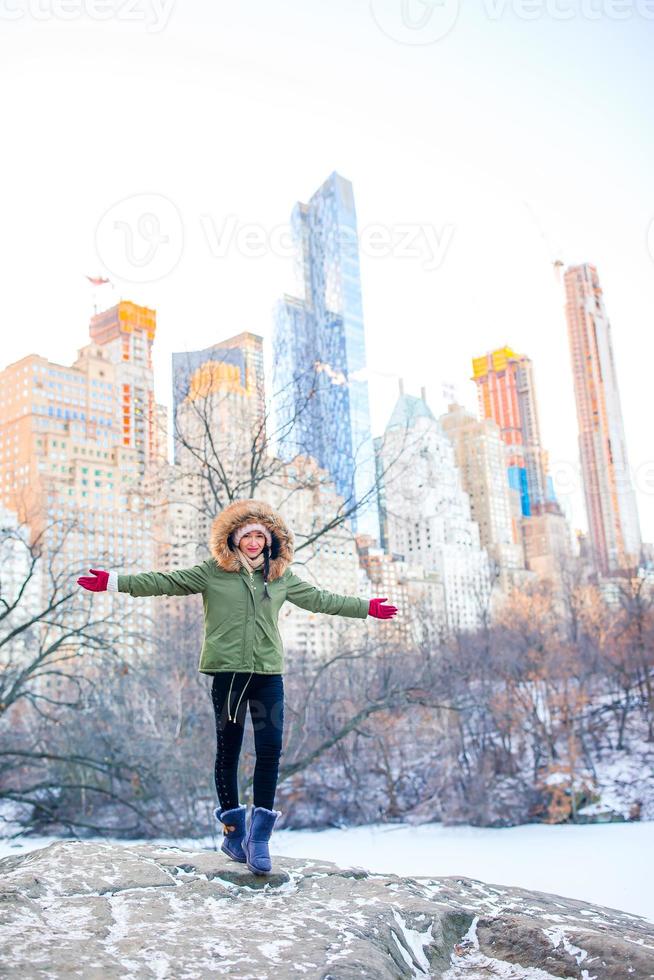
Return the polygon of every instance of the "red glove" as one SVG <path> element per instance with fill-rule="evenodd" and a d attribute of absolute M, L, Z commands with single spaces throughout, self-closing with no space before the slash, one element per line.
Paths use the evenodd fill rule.
<path fill-rule="evenodd" d="M 109 572 L 107 571 L 90 568 L 89 571 L 93 573 L 93 577 L 82 577 L 78 578 L 77 583 L 89 591 L 99 592 L 107 590 L 107 585 L 109 577 Z"/>
<path fill-rule="evenodd" d="M 397 612 L 397 608 L 392 605 L 384 605 L 385 601 L 385 598 L 372 598 L 369 602 L 369 610 L 368 615 L 381 619 L 388 619 L 393 617 Z"/>

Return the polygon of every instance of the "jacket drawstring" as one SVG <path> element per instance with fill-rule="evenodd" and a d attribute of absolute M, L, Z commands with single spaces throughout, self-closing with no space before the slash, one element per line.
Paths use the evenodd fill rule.
<path fill-rule="evenodd" d="M 231 720 L 231 711 L 230 707 L 231 691 L 234 678 L 235 674 L 233 674 L 228 694 L 228 720 L 232 721 Z"/>
<path fill-rule="evenodd" d="M 230 687 L 228 695 L 228 720 L 236 721 L 239 706 L 244 692 L 254 672 L 252 670 L 242 690 L 240 695 L 236 706 L 234 718 L 231 718 L 230 711 L 230 705 L 231 691 L 235 673 L 233 673 L 232 680 L 230 683 Z"/>

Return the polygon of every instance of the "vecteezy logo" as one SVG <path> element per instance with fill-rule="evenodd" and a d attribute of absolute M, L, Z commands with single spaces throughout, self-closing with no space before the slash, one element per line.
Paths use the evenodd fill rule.
<path fill-rule="evenodd" d="M 370 4 L 371 14 L 381 31 L 394 41 L 409 45 L 425 45 L 433 43 L 443 38 L 452 30 L 458 17 L 460 0 L 371 0 Z"/>
<path fill-rule="evenodd" d="M 179 262 L 183 248 L 183 222 L 177 207 L 167 198 L 162 195 L 151 193 L 143 193 L 126 198 L 112 205 L 105 213 L 97 225 L 95 240 L 97 254 L 103 265 L 117 277 L 127 281 L 140 283 L 157 281 L 170 273 Z"/>

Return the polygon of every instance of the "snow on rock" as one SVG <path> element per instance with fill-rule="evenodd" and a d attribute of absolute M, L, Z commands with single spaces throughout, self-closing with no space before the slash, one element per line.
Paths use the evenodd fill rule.
<path fill-rule="evenodd" d="M 552 980 L 561 975 L 546 972 L 539 968 L 527 967 L 495 959 L 486 955 L 481 951 L 477 934 L 478 917 L 475 917 L 468 931 L 461 941 L 455 948 L 454 956 L 461 958 L 459 962 L 453 958 L 453 967 L 443 974 L 442 980 L 462 980 L 466 977 L 470 980 L 485 977 L 498 977 L 506 980 Z"/>
<path fill-rule="evenodd" d="M 0 860 L 0 941 L 4 975 L 30 978 L 198 978 L 221 976 L 251 980 L 298 978 L 341 980 L 358 977 L 380 980 L 433 977 L 445 980 L 479 980 L 488 976 L 516 980 L 644 978 L 654 976 L 654 926 L 636 916 L 540 892 L 487 884 L 461 877 L 403 877 L 369 872 L 361 868 L 340 868 L 328 862 L 275 857 L 271 875 L 258 877 L 220 853 L 143 843 L 129 845 L 61 840 L 46 847 Z"/>

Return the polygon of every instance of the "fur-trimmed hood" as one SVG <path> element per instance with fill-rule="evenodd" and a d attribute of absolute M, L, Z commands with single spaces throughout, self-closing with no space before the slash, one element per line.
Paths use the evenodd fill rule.
<path fill-rule="evenodd" d="M 242 566 L 237 556 L 230 548 L 228 542 L 229 535 L 242 524 L 258 522 L 266 526 L 271 532 L 272 540 L 269 581 L 282 577 L 289 564 L 293 561 L 294 549 L 294 541 L 292 533 L 281 516 L 266 502 L 254 499 L 244 499 L 232 503 L 214 518 L 211 526 L 209 545 L 211 554 L 220 568 L 226 571 L 239 572 Z"/>

